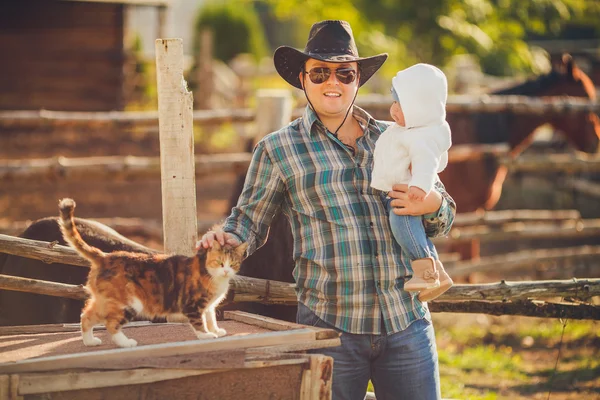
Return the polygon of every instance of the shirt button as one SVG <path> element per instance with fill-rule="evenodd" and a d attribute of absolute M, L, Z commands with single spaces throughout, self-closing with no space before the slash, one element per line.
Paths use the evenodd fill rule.
<path fill-rule="evenodd" d="M 370 227 L 373 227 L 374 225 L 374 224 L 372 221 L 369 223 Z"/>
<path fill-rule="evenodd" d="M 356 165 L 359 169 L 361 165 L 360 164 L 360 163 L 357 163 Z"/>
<path fill-rule="evenodd" d="M 363 195 L 364 193 L 364 191 L 362 190 L 360 190 L 360 194 Z"/>

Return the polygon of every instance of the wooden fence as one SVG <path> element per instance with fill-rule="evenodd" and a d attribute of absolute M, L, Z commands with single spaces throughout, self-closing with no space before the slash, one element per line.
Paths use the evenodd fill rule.
<path fill-rule="evenodd" d="M 504 282 L 478 285 L 458 284 L 454 286 L 437 300 L 431 303 L 432 311 L 443 312 L 484 313 L 496 315 L 521 315 L 543 317 L 562 317 L 574 319 L 600 319 L 600 307 L 584 303 L 600 295 L 600 279 L 578 279 L 562 281 Z M 71 248 L 50 243 L 23 239 L 0 234 L 0 252 L 41 260 L 48 263 L 63 263 L 85 267 L 89 267 L 89 262 L 80 256 Z M 233 301 L 242 302 L 259 302 L 267 304 L 296 304 L 296 296 L 293 284 L 265 280 L 240 276 L 233 278 L 231 286 L 234 292 Z M 80 286 L 63 284 L 32 279 L 0 275 L 0 289 L 22 291 L 83 300 L 87 295 Z M 556 298 L 562 298 L 563 301 L 555 302 Z"/>

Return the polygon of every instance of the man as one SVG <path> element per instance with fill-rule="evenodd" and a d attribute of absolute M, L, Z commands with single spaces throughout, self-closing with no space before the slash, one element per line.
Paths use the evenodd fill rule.
<path fill-rule="evenodd" d="M 440 399 L 440 392 L 436 345 L 428 306 L 402 288 L 407 277 L 407 258 L 392 237 L 384 203 L 386 194 L 369 187 L 375 142 L 390 123 L 375 120 L 354 104 L 358 89 L 376 72 L 387 58 L 387 54 L 364 58 L 359 58 L 349 23 L 342 21 L 323 21 L 313 25 L 304 52 L 285 46 L 276 49 L 274 60 L 277 71 L 291 85 L 304 91 L 309 103 L 303 116 L 280 130 L 265 137 L 256 145 L 243 190 L 237 205 L 225 222 L 222 231 L 208 231 L 198 245 L 209 248 L 215 240 L 233 245 L 249 242 L 248 255 L 265 243 L 272 218 L 281 209 L 290 221 L 294 238 L 295 277 L 299 304 L 297 318 L 299 323 L 336 329 L 341 333 L 342 346 L 314 351 L 333 357 L 333 399 L 364 399 L 369 379 L 373 382 L 378 400 L 393 399 Z M 435 189 L 422 203 L 408 200 L 406 185 L 397 185 L 390 193 L 397 214 L 422 215 L 428 236 L 446 235 L 454 219 L 455 205 L 438 181 Z"/>

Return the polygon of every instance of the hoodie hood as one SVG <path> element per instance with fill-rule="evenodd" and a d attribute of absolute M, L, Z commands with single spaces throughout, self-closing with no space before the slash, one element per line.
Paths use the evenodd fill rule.
<path fill-rule="evenodd" d="M 428 64 L 420 63 L 398 72 L 392 80 L 392 86 L 398 96 L 401 107 L 405 118 L 406 128 L 411 128 L 442 124 L 445 120 L 446 115 L 447 87 L 447 80 L 444 74 L 440 69 Z"/>

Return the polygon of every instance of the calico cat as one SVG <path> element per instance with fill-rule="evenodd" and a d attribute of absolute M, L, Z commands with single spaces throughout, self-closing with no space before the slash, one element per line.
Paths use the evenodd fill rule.
<path fill-rule="evenodd" d="M 186 316 L 199 339 L 214 338 L 226 335 L 226 331 L 216 325 L 215 307 L 223 300 L 228 290 L 230 279 L 238 272 L 247 247 L 246 243 L 234 248 L 227 246 L 221 247 L 216 241 L 210 250 L 201 249 L 193 256 L 136 253 L 123 251 L 105 253 L 83 241 L 74 223 L 74 209 L 76 205 L 72 199 L 64 198 L 59 203 L 61 230 L 65 239 L 78 253 L 91 262 L 86 288 L 90 295 L 81 315 L 81 329 L 83 342 L 87 346 L 101 345 L 101 340 L 93 336 L 93 326 L 104 323 L 114 343 L 121 347 L 132 347 L 137 345 L 136 341 L 125 336 L 120 327 L 139 315 L 149 318 Z"/>

